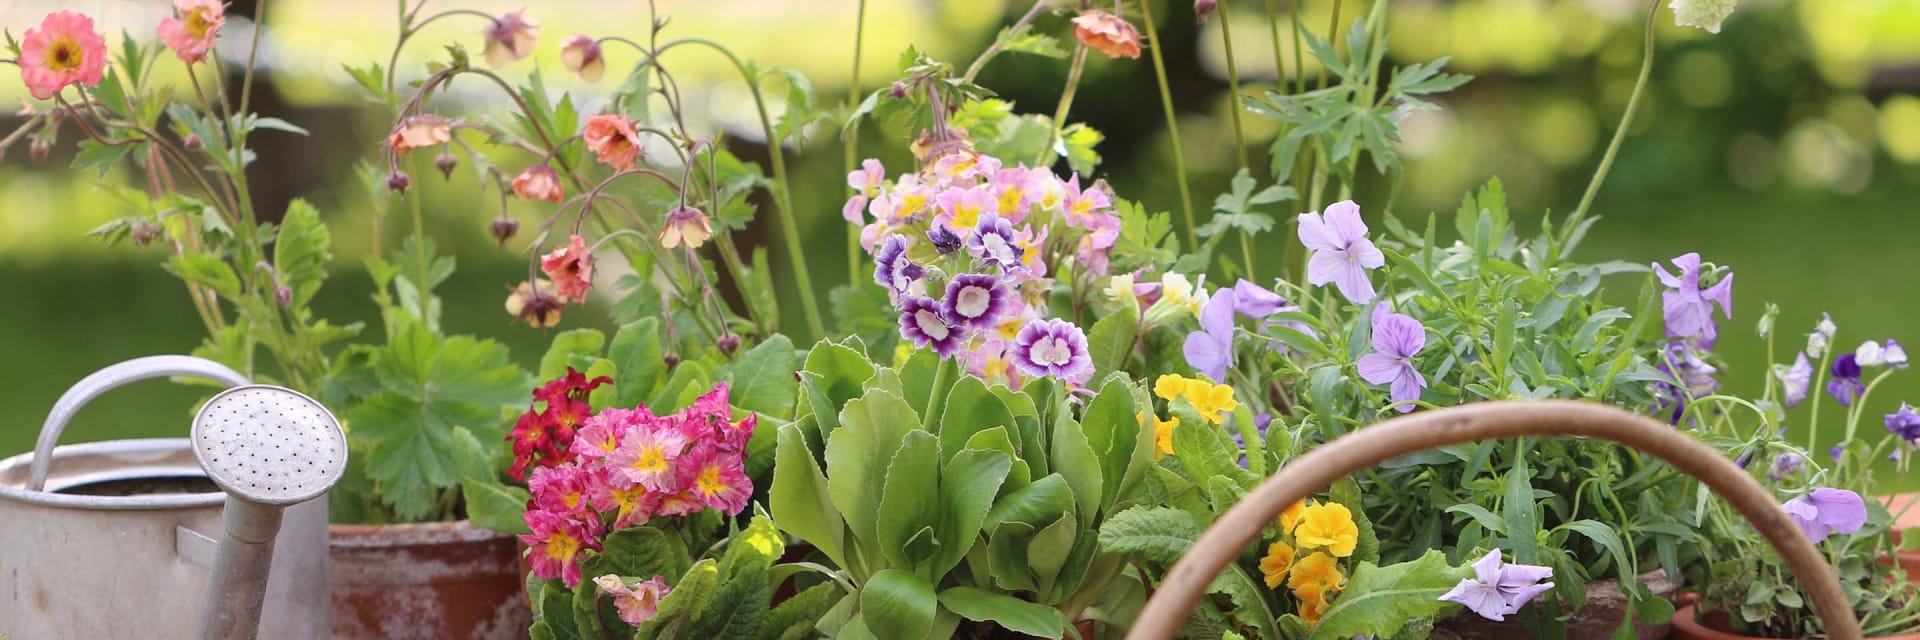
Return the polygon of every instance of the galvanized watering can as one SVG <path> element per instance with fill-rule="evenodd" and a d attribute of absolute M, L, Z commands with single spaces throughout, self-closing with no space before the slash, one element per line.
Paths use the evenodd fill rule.
<path fill-rule="evenodd" d="M 318 403 L 293 391 L 249 382 L 238 373 L 213 361 L 183 356 L 154 356 L 116 364 L 84 378 L 59 399 L 44 424 L 34 452 L 0 460 L 0 632 L 17 639 L 110 638 L 228 638 L 319 639 L 329 635 L 327 492 L 345 470 L 346 444 L 338 422 Z M 166 375 L 208 379 L 231 387 L 208 401 L 193 421 L 190 438 L 135 439 L 55 446 L 67 422 L 88 400 L 125 383 Z"/>

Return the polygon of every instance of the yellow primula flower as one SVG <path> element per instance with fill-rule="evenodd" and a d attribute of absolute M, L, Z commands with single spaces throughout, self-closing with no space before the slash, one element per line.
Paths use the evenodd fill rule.
<path fill-rule="evenodd" d="M 1204 380 L 1190 380 L 1184 395 L 1199 413 L 1202 418 L 1213 424 L 1221 424 L 1239 405 L 1233 396 L 1233 389 L 1227 384 L 1212 384 Z"/>
<path fill-rule="evenodd" d="M 1332 592 L 1337 592 L 1342 586 L 1343 578 L 1336 559 L 1324 553 L 1314 552 L 1296 561 L 1292 566 L 1288 586 L 1302 603 L 1303 607 L 1309 601 L 1323 601 L 1328 599 Z"/>
<path fill-rule="evenodd" d="M 1297 612 L 1311 630 L 1330 608 L 1330 596 L 1326 594 L 1308 594 L 1312 597 L 1300 597 Z"/>
<path fill-rule="evenodd" d="M 1295 553 L 1294 549 L 1282 541 L 1275 540 L 1269 547 L 1267 554 L 1260 562 L 1260 568 L 1264 576 L 1266 585 L 1271 589 L 1277 589 L 1283 584 L 1288 573 L 1293 564 Z"/>
<path fill-rule="evenodd" d="M 1155 438 L 1154 459 L 1158 460 L 1165 455 L 1173 454 L 1172 438 L 1174 428 L 1180 424 L 1178 417 L 1163 421 L 1156 416 L 1152 416 L 1155 429 Z M 1148 418 L 1150 414 L 1143 412 L 1137 415 L 1137 419 L 1144 423 Z"/>
<path fill-rule="evenodd" d="M 1353 553 L 1357 542 L 1358 530 L 1348 507 L 1337 503 L 1314 504 L 1303 509 L 1299 522 L 1293 534 L 1297 543 L 1303 547 L 1324 548 L 1335 557 L 1350 557 Z"/>
<path fill-rule="evenodd" d="M 1154 388 L 1154 394 L 1159 397 L 1170 402 L 1176 397 L 1184 393 L 1188 386 L 1189 380 L 1176 374 L 1168 374 L 1157 377 Z"/>
<path fill-rule="evenodd" d="M 1286 508 L 1279 516 L 1278 521 L 1282 535 L 1291 535 L 1299 522 L 1301 516 L 1309 502 L 1303 499 Z"/>

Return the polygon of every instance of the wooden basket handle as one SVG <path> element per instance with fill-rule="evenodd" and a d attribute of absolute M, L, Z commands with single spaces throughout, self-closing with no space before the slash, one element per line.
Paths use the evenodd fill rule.
<path fill-rule="evenodd" d="M 1312 450 L 1279 470 L 1220 517 L 1173 567 L 1141 613 L 1127 638 L 1138 640 L 1172 638 L 1213 579 L 1286 508 L 1346 476 L 1396 457 L 1443 446 L 1497 438 L 1564 435 L 1606 439 L 1650 454 L 1697 479 L 1734 507 L 1779 552 L 1811 598 L 1816 612 L 1832 640 L 1860 640 L 1863 634 L 1834 570 L 1765 488 L 1718 452 L 1665 423 L 1610 406 L 1569 400 L 1484 402 L 1402 416 L 1359 429 Z"/>

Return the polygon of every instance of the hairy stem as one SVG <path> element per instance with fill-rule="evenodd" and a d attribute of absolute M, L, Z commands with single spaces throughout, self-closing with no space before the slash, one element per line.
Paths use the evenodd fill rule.
<path fill-rule="evenodd" d="M 1636 83 L 1614 134 L 1579 204 L 1563 225 L 1561 243 L 1564 247 L 1571 239 L 1574 231 L 1587 214 L 1600 186 L 1604 181 L 1630 127 L 1650 76 L 1656 52 L 1655 23 L 1661 4 L 1661 0 L 1653 0 L 1650 4 L 1644 30 L 1643 61 Z"/>

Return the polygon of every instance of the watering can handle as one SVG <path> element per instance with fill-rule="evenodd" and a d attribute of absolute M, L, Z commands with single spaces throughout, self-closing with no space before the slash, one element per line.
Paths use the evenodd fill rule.
<path fill-rule="evenodd" d="M 52 452 L 67 424 L 82 406 L 105 392 L 132 382 L 159 377 L 183 376 L 204 379 L 232 386 L 250 384 L 246 377 L 226 366 L 204 358 L 176 355 L 164 355 L 137 358 L 106 367 L 80 380 L 60 397 L 49 414 L 39 434 L 31 464 L 27 491 L 42 491 L 48 475 Z"/>

